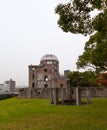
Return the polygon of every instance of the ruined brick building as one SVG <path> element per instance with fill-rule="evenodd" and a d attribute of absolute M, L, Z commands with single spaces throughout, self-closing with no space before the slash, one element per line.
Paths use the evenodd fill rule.
<path fill-rule="evenodd" d="M 61 75 L 60 76 L 59 69 L 59 62 L 58 58 L 54 55 L 50 54 L 47 54 L 45 55 L 41 58 L 40 63 L 39 65 L 30 65 L 28 66 L 29 72 L 29 79 L 28 88 L 26 88 L 20 89 L 20 93 L 19 93 L 20 95 L 18 96 L 23 97 L 37 97 L 37 95 L 40 96 L 42 95 L 43 97 L 43 93 L 45 93 L 45 97 L 50 95 L 48 93 L 49 88 L 66 88 L 67 84 L 67 82 L 65 81 L 67 81 L 66 77 L 65 77 Z"/>
<path fill-rule="evenodd" d="M 62 87 L 66 87 L 66 81 L 64 77 L 60 75 L 59 70 L 59 63 L 58 58 L 54 55 L 50 54 L 46 54 L 48 55 L 45 55 L 41 58 L 40 63 L 39 65 L 29 65 L 29 87 L 34 88 L 47 88 Z"/>

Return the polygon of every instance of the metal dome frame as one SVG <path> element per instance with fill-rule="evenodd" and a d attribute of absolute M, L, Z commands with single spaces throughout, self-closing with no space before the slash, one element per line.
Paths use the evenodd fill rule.
<path fill-rule="evenodd" d="M 42 55 L 41 61 L 55 61 L 59 62 L 58 58 L 54 55 L 52 54 L 47 54 L 43 56 Z"/>

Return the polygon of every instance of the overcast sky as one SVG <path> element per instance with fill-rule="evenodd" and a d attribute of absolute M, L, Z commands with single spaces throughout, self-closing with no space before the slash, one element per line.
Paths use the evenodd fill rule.
<path fill-rule="evenodd" d="M 71 71 L 76 70 L 76 62 L 79 55 L 82 54 L 85 42 L 89 39 L 88 38 L 81 35 L 75 35 L 70 33 L 66 33 L 61 30 L 58 26 L 57 24 L 58 16 L 55 12 L 55 8 L 58 4 L 59 3 L 63 2 L 65 0 L 41 0 L 43 1 L 37 0 L 1 0 L 0 3 L 0 83 L 2 83 L 6 80 L 8 80 L 11 78 L 16 81 L 17 86 L 24 85 L 28 85 L 28 65 L 32 64 L 37 65 L 40 63 L 40 60 L 43 55 L 48 54 L 53 54 L 57 56 L 59 60 L 60 64 L 60 72 L 62 75 L 63 71 L 63 70 L 70 69 Z"/>

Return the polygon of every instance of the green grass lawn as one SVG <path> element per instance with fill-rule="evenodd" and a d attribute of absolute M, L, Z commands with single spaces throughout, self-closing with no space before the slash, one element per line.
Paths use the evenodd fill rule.
<path fill-rule="evenodd" d="M 51 105 L 49 102 L 49 100 L 43 99 L 24 99 L 10 98 L 12 99 L 1 100 L 0 103 L 0 130 L 107 130 L 107 98 L 98 98 L 92 99 L 92 103 L 87 105 L 75 106 L 67 106 L 57 105 L 59 106 Z"/>

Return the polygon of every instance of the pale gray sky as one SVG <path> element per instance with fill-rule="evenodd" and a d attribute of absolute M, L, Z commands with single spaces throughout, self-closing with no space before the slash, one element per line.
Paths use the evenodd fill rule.
<path fill-rule="evenodd" d="M 70 69 L 71 71 L 76 70 L 76 64 L 75 64 L 79 55 L 82 54 L 85 42 L 89 39 L 88 38 L 81 35 L 75 35 L 70 33 L 66 33 L 61 30 L 58 26 L 57 24 L 58 16 L 55 12 L 54 10 L 56 6 L 60 3 L 64 1 L 65 0 L 48 0 L 44 1 L 26 0 L 1 0 L 0 3 L 0 83 L 2 83 L 6 80 L 8 80 L 11 78 L 16 81 L 17 86 L 18 85 L 28 85 L 28 65 L 33 64 L 39 64 L 41 57 L 46 54 L 53 54 L 57 56 L 59 60 L 60 64 L 60 73 L 61 73 L 66 69 Z"/>

